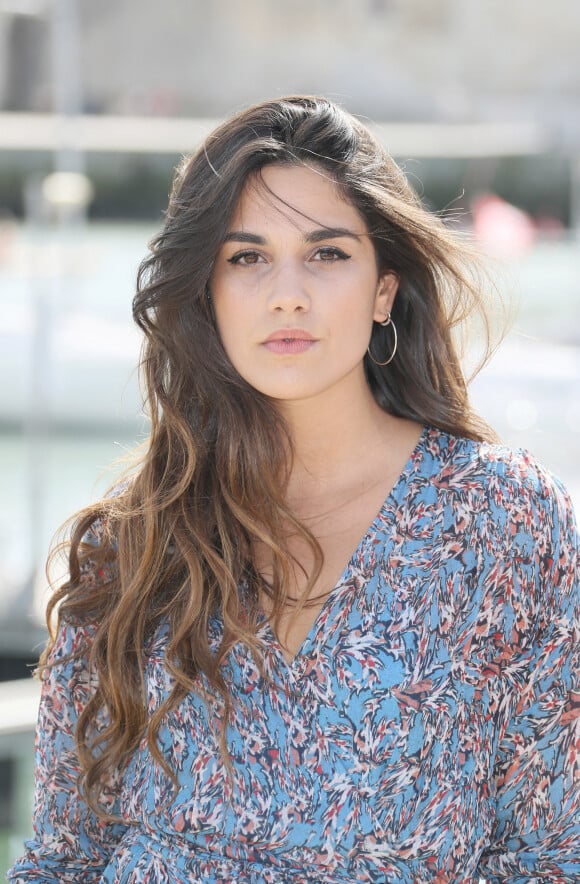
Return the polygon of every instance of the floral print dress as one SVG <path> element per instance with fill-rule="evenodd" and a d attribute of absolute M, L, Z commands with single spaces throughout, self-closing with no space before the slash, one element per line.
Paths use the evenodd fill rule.
<path fill-rule="evenodd" d="M 400 478 L 351 559 L 293 662 L 287 663 L 266 620 L 261 627 L 265 678 L 244 646 L 234 646 L 224 666 L 234 705 L 227 735 L 233 773 L 225 770 L 216 736 L 222 709 L 219 697 L 208 705 L 193 691 L 168 716 L 160 734 L 162 749 L 178 777 L 177 791 L 143 745 L 104 797 L 126 823 L 105 823 L 92 816 L 76 792 L 78 768 L 72 733 L 90 686 L 82 659 L 54 666 L 45 672 L 37 741 L 35 834 L 8 876 L 12 882 L 107 882 L 111 884 L 226 882 L 241 884 L 341 884 L 391 882 L 543 882 L 580 882 L 580 590 L 577 537 L 571 505 L 563 489 L 530 455 L 455 437 L 427 427 Z M 147 687 L 151 711 L 160 704 L 172 685 L 164 665 L 165 631 L 161 629 L 147 655 Z M 64 626 L 52 654 L 54 661 L 71 654 L 90 638 L 90 628 Z M 218 643 L 221 625 L 216 617 L 210 638 Z"/>

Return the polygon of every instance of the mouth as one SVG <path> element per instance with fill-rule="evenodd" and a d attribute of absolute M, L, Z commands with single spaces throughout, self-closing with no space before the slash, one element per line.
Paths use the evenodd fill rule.
<path fill-rule="evenodd" d="M 272 333 L 263 343 L 267 344 L 281 341 L 285 343 L 289 343 L 297 341 L 310 342 L 314 342 L 315 338 L 307 331 L 300 329 L 284 329 Z"/>
<path fill-rule="evenodd" d="M 272 333 L 262 344 L 271 352 L 280 355 L 294 355 L 305 352 L 316 344 L 316 340 L 310 333 L 300 329 L 285 329 Z"/>

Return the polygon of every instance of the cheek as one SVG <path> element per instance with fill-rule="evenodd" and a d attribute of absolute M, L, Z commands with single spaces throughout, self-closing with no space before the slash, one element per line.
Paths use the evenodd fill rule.
<path fill-rule="evenodd" d="M 235 300 L 231 300 L 227 298 L 221 298 L 214 305 L 214 312 L 217 331 L 223 348 L 229 360 L 238 371 L 244 359 L 245 346 L 248 341 L 250 324 L 246 311 L 242 310 Z"/>
<path fill-rule="evenodd" d="M 235 323 L 236 315 L 239 315 L 239 307 L 236 301 L 235 295 L 231 292 L 218 275 L 211 283 L 212 305 L 218 331 L 221 337 L 227 336 L 228 332 Z"/>
<path fill-rule="evenodd" d="M 232 319 L 228 314 L 228 312 L 221 309 L 215 311 L 217 332 L 224 348 L 229 356 L 229 352 L 236 339 L 236 335 Z"/>

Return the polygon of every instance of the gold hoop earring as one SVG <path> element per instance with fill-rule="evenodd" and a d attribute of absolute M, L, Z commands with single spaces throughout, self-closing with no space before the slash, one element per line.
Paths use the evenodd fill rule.
<path fill-rule="evenodd" d="M 392 362 L 396 354 L 398 343 L 398 339 L 396 327 L 389 312 L 385 320 L 378 324 L 384 327 L 392 326 L 393 335 L 393 348 L 389 358 L 385 361 L 379 361 L 375 359 L 370 350 L 370 343 L 367 350 L 369 357 L 373 363 L 379 366 L 385 366 Z"/>

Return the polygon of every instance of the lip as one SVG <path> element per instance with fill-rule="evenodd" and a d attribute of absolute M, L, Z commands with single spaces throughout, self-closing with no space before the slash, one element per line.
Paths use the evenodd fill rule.
<path fill-rule="evenodd" d="M 291 356 L 306 352 L 316 344 L 317 339 L 313 337 L 310 333 L 302 329 L 284 329 L 278 330 L 270 335 L 263 342 L 263 346 L 271 352 L 281 356 Z"/>
<path fill-rule="evenodd" d="M 277 341 L 301 341 L 312 342 L 316 340 L 310 333 L 302 329 L 292 328 L 294 329 L 284 329 L 278 330 L 270 335 L 268 337 L 263 343 L 266 344 Z"/>

